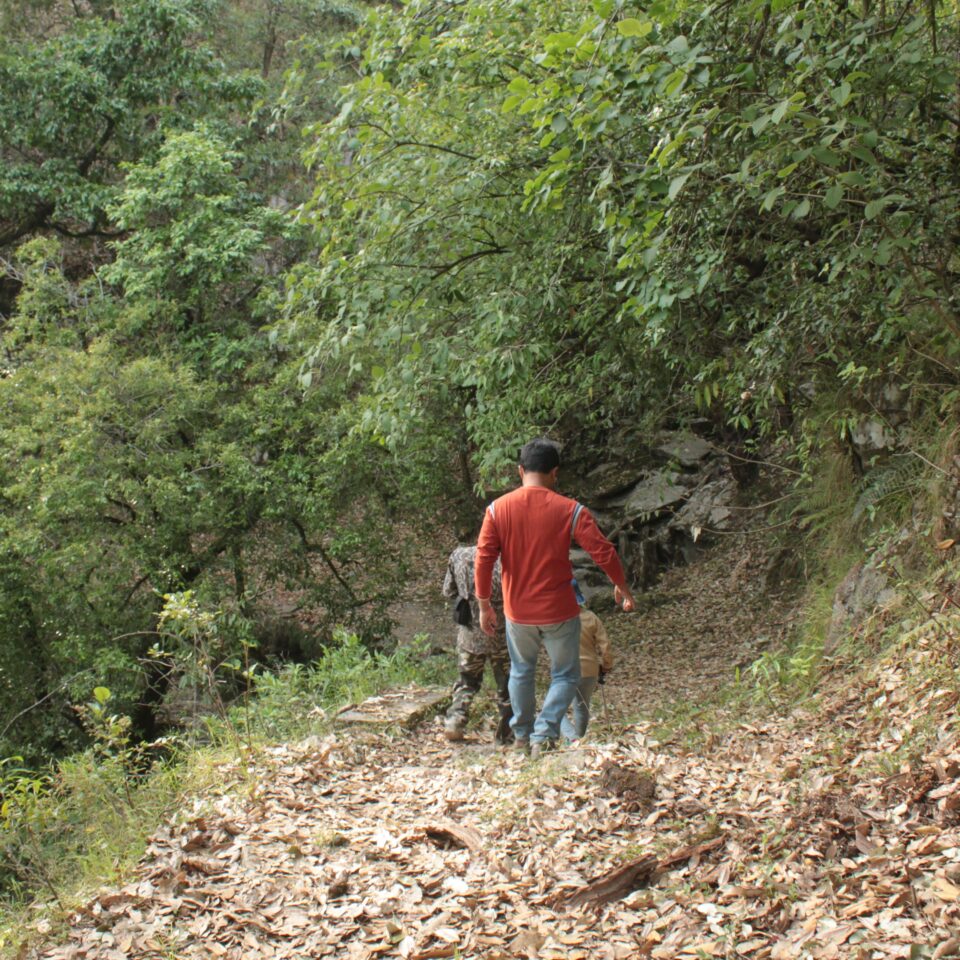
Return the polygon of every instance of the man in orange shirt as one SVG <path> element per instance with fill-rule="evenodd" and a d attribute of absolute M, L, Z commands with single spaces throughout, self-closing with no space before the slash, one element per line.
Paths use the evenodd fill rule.
<path fill-rule="evenodd" d="M 549 440 L 536 439 L 521 448 L 519 467 L 521 486 L 490 504 L 485 513 L 477 547 L 475 566 L 475 593 L 479 603 L 481 630 L 490 635 L 496 630 L 496 614 L 490 603 L 493 566 L 500 556 L 507 641 L 511 659 L 509 687 L 513 712 L 512 725 L 517 745 L 535 757 L 556 745 L 560 724 L 576 692 L 580 677 L 579 643 L 580 633 L 579 607 L 571 583 L 573 574 L 568 552 L 573 540 L 586 550 L 614 584 L 615 601 L 629 611 L 635 604 L 614 546 L 601 533 L 591 515 L 580 504 L 555 492 L 560 461 L 558 447 Z M 551 683 L 539 715 L 535 715 L 535 675 L 537 658 L 541 645 L 546 647 L 551 662 Z"/>

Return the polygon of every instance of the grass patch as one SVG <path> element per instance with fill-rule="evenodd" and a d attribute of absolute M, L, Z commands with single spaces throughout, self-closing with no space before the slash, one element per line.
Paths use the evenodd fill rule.
<path fill-rule="evenodd" d="M 313 665 L 289 664 L 276 673 L 264 673 L 255 678 L 249 718 L 244 715 L 244 708 L 241 704 L 230 711 L 229 721 L 238 728 L 248 722 L 252 736 L 268 741 L 302 738 L 324 730 L 328 725 L 332 712 L 346 704 L 358 702 L 389 688 L 413 684 L 430 685 L 449 685 L 456 678 L 456 658 L 453 654 L 437 656 L 429 654 L 429 644 L 421 636 L 391 652 L 371 651 L 353 634 L 339 634 L 337 643 L 325 649 L 321 658 Z"/>
<path fill-rule="evenodd" d="M 4 884 L 4 898 L 0 905 L 0 953 L 17 949 L 40 916 L 54 929 L 99 885 L 124 883 L 130 878 L 156 826 L 194 796 L 212 799 L 244 787 L 244 780 L 234 764 L 230 777 L 223 774 L 231 754 L 220 748 L 208 747 L 199 750 L 175 749 L 147 773 L 138 775 L 127 767 L 128 756 L 105 757 L 92 749 L 62 761 L 46 776 L 6 767 L 3 785 L 3 815 L 0 819 L 0 875 Z"/>

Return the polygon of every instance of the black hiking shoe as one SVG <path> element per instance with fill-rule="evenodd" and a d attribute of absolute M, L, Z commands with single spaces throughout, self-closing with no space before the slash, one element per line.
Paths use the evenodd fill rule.
<path fill-rule="evenodd" d="M 514 742 L 515 738 L 512 728 L 510 727 L 509 718 L 502 717 L 498 724 L 495 734 L 495 742 L 500 745 L 506 746 Z"/>

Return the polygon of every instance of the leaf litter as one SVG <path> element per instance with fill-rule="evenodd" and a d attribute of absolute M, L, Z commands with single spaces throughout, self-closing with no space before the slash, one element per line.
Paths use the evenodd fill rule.
<path fill-rule="evenodd" d="M 451 746 L 433 723 L 412 731 L 343 731 L 265 750 L 252 770 L 223 770 L 224 781 L 243 772 L 255 790 L 196 801 L 156 832 L 132 883 L 100 893 L 72 916 L 63 942 L 36 945 L 23 955 L 60 960 L 139 958 L 400 958 L 404 960 L 456 957 L 618 960 L 721 957 L 768 960 L 958 956 L 960 921 L 960 744 L 954 707 L 960 698 L 955 663 L 960 617 L 946 614 L 870 666 L 838 676 L 823 695 L 782 715 L 740 720 L 697 749 L 659 741 L 652 721 L 597 726 L 596 739 L 535 762 L 480 741 Z M 656 631 L 686 629 L 661 617 L 664 603 L 637 619 L 611 617 L 612 633 L 633 630 L 638 640 L 621 648 L 614 719 L 652 683 L 696 690 L 692 640 L 676 649 Z M 753 636 L 789 619 L 787 601 L 751 613 Z M 670 577 L 681 592 L 704 582 L 700 563 Z M 726 608 L 736 603 L 728 556 L 724 590 L 710 598 Z M 739 613 L 729 633 L 734 653 L 749 616 Z M 708 657 L 703 682 L 709 688 L 718 672 Z M 922 727 L 922 750 L 907 749 Z"/>

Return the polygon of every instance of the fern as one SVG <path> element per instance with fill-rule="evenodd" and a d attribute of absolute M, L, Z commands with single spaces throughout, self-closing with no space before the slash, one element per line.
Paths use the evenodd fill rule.
<path fill-rule="evenodd" d="M 925 463 L 918 457 L 908 454 L 902 454 L 894 457 L 887 463 L 871 471 L 864 480 L 862 490 L 857 500 L 853 514 L 854 520 L 858 520 L 865 514 L 872 518 L 878 505 L 891 498 L 906 492 L 914 494 L 925 478 Z"/>

